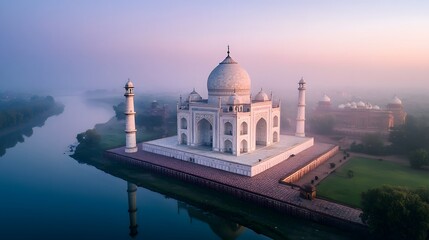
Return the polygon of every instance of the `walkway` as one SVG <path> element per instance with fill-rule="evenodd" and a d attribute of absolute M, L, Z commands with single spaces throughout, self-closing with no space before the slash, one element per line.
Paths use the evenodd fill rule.
<path fill-rule="evenodd" d="M 251 178 L 191 163 L 147 152 L 141 151 L 131 154 L 124 153 L 124 148 L 120 148 L 109 150 L 108 152 L 127 157 L 134 160 L 148 162 L 157 165 L 194 175 L 220 183 L 262 195 L 316 212 L 329 215 L 334 217 L 353 222 L 358 224 L 362 224 L 360 217 L 361 211 L 350 207 L 320 199 L 316 199 L 311 201 L 300 198 L 298 190 L 286 185 L 279 183 L 279 180 L 284 178 L 291 169 L 295 169 L 300 163 L 309 161 L 326 152 L 334 146 L 330 144 L 317 143 L 312 147 L 289 159 Z"/>

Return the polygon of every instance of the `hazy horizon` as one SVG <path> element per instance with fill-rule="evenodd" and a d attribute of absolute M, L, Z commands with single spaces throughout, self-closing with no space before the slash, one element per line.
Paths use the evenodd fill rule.
<path fill-rule="evenodd" d="M 54 93 L 98 89 L 120 89 L 129 77 L 143 91 L 188 93 L 194 88 L 203 96 L 207 96 L 206 81 L 211 71 L 226 55 L 227 44 L 231 46 L 231 55 L 251 76 L 253 93 L 261 88 L 276 95 L 294 93 L 300 78 L 305 78 L 314 97 L 321 97 L 325 92 L 344 91 L 354 94 L 373 92 L 389 95 L 429 91 L 429 2 L 413 1 L 260 1 L 218 1 L 212 2 L 190 1 L 183 2 L 169 1 L 144 2 L 138 1 L 117 2 L 111 1 L 47 1 L 9 1 L 0 3 L 0 31 L 3 35 L 0 47 L 2 54 L 0 62 L 0 89 Z"/>

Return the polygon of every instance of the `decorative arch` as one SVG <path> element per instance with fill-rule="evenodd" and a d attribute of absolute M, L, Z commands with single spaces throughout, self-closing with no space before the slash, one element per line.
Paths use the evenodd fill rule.
<path fill-rule="evenodd" d="M 180 123 L 181 129 L 187 129 L 187 119 L 183 117 L 180 119 Z"/>
<path fill-rule="evenodd" d="M 231 122 L 225 122 L 224 127 L 224 134 L 227 135 L 233 135 L 233 126 Z"/>
<path fill-rule="evenodd" d="M 255 139 L 256 141 L 256 145 L 266 146 L 267 144 L 267 122 L 264 118 L 260 118 L 257 123 L 256 126 L 256 135 Z"/>
<path fill-rule="evenodd" d="M 233 146 L 231 141 L 229 140 L 225 140 L 224 145 L 224 152 L 228 153 L 232 153 L 233 151 Z"/>
<path fill-rule="evenodd" d="M 187 135 L 184 133 L 181 134 L 181 139 L 180 143 L 184 145 L 187 145 L 188 141 L 187 140 Z"/>
<path fill-rule="evenodd" d="M 212 147 L 213 143 L 213 132 L 211 123 L 206 119 L 204 118 L 197 122 L 196 143 L 198 145 Z"/>
<path fill-rule="evenodd" d="M 240 135 L 247 135 L 248 133 L 248 126 L 247 122 L 242 122 L 240 126 Z"/>
<path fill-rule="evenodd" d="M 240 144 L 240 153 L 247 153 L 248 151 L 248 144 L 246 140 L 244 139 L 243 139 Z"/>
<path fill-rule="evenodd" d="M 279 120 L 278 116 L 274 116 L 273 121 L 273 127 L 278 127 L 279 125 Z"/>
<path fill-rule="evenodd" d="M 278 133 L 275 131 L 273 134 L 273 140 L 274 144 L 276 142 L 278 142 Z"/>

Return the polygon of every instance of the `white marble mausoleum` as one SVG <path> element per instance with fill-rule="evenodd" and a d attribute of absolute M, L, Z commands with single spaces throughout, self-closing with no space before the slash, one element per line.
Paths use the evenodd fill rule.
<path fill-rule="evenodd" d="M 262 89 L 252 97 L 251 90 L 251 81 L 247 72 L 235 61 L 231 58 L 229 48 L 226 57 L 210 74 L 207 81 L 208 98 L 204 99 L 194 90 L 184 98 L 180 97 L 177 107 L 177 137 L 150 141 L 142 144 L 142 150 L 151 152 L 243 175 L 253 176 L 265 170 L 312 146 L 314 139 L 304 137 L 305 99 L 305 83 L 302 79 L 299 83 L 299 109 L 297 118 L 301 123 L 300 134 L 295 136 L 280 135 L 280 100 L 274 101 L 272 95 L 268 95 Z"/>
<path fill-rule="evenodd" d="M 280 138 L 280 101 L 274 102 L 262 89 L 252 100 L 251 91 L 251 82 L 248 73 L 235 61 L 229 56 L 229 50 L 228 55 L 210 74 L 207 81 L 208 95 L 208 99 L 204 99 L 194 90 L 185 99 L 180 101 L 177 110 L 177 120 L 178 124 L 177 129 L 178 134 L 177 143 L 192 146 L 205 146 L 209 148 L 213 151 L 228 153 L 237 156 L 255 151 L 260 146 L 267 146 L 279 142 Z"/>

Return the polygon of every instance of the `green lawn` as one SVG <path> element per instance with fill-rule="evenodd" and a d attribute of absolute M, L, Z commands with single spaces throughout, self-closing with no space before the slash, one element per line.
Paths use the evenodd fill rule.
<path fill-rule="evenodd" d="M 97 124 L 95 127 L 96 132 L 101 135 L 101 143 L 100 141 L 101 148 L 105 150 L 117 147 L 124 146 L 125 144 L 124 122 L 117 121 L 114 117 L 107 122 L 102 124 Z M 162 137 L 161 136 L 159 131 L 151 131 L 143 130 L 139 129 L 136 136 L 136 139 L 138 143 L 158 138 Z"/>
<path fill-rule="evenodd" d="M 317 195 L 326 198 L 349 205 L 356 207 L 360 207 L 361 193 L 369 189 L 379 187 L 383 185 L 399 186 L 403 186 L 414 189 L 416 188 L 423 187 L 429 188 L 429 171 L 425 170 L 416 170 L 406 166 L 391 162 L 364 158 L 351 158 L 350 160 L 321 182 L 317 187 Z M 348 170 L 352 170 L 354 174 L 353 178 L 348 178 L 347 175 Z"/>

